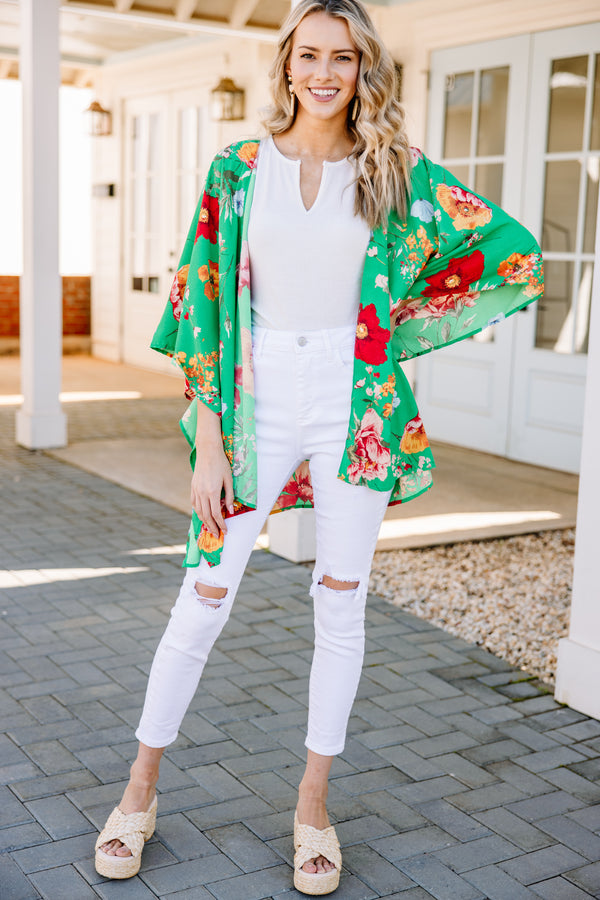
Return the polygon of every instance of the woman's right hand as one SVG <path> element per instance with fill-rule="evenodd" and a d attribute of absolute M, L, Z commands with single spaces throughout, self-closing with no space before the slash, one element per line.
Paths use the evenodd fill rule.
<path fill-rule="evenodd" d="M 229 512 L 233 514 L 233 504 L 234 500 L 231 467 L 222 446 L 214 444 L 196 448 L 197 456 L 191 484 L 191 499 L 192 507 L 200 517 L 204 525 L 214 536 L 218 536 L 220 531 L 227 532 L 222 506 L 222 498 L 224 493 L 224 503 Z"/>
<path fill-rule="evenodd" d="M 223 447 L 220 419 L 217 415 L 198 399 L 198 417 L 196 439 L 196 460 L 191 485 L 191 506 L 201 519 L 204 525 L 216 538 L 220 532 L 227 532 L 222 506 L 222 497 L 228 511 L 233 515 L 234 494 L 231 467 Z"/>

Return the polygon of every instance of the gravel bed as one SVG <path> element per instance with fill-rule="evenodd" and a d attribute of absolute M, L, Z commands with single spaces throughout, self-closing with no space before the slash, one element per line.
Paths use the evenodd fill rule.
<path fill-rule="evenodd" d="M 550 684 L 554 683 L 558 639 L 567 635 L 571 600 L 575 530 L 568 529 L 485 541 L 460 543 L 415 550 L 382 551 L 375 554 L 370 584 L 372 592 L 468 641 L 474 642 L 514 665 Z"/>

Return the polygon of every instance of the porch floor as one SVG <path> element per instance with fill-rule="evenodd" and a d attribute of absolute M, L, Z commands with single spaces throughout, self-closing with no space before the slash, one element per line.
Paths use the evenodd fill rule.
<path fill-rule="evenodd" d="M 187 446 L 177 423 L 187 404 L 181 393 L 181 378 L 175 375 L 155 373 L 131 366 L 110 363 L 87 356 L 66 356 L 63 360 L 64 407 L 68 415 L 69 447 L 51 452 L 55 457 L 187 514 L 189 510 L 189 467 Z M 413 502 L 389 508 L 381 530 L 377 550 L 417 547 L 571 527 L 575 525 L 578 481 L 577 476 L 434 441 L 433 446 L 437 464 L 432 490 Z M 16 357 L 0 357 L 0 396 L 16 406 L 19 392 L 19 363 Z M 257 546 L 269 547 L 265 528 Z"/>

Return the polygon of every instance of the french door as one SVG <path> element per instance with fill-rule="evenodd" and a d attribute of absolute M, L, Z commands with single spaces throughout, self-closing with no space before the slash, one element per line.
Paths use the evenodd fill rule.
<path fill-rule="evenodd" d="M 524 461 L 575 472 L 579 463 L 600 156 L 600 24 L 541 33 L 433 53 L 428 151 L 469 186 L 501 205 L 531 229 L 541 243 L 545 258 L 546 292 L 543 300 L 485 333 L 419 360 L 417 368 L 417 397 L 431 437 Z"/>
<path fill-rule="evenodd" d="M 528 149 L 523 210 L 541 242 L 545 263 L 546 291 L 534 315 L 519 321 L 515 337 L 514 368 L 515 386 L 507 453 L 514 458 L 575 472 L 579 469 L 590 312 L 600 168 L 600 24 L 535 34 L 532 38 L 531 107 L 527 133 Z"/>
<path fill-rule="evenodd" d="M 150 341 L 167 299 L 173 275 L 202 186 L 214 142 L 206 104 L 199 99 L 199 91 L 178 91 L 132 99 L 126 102 L 124 141 L 124 256 L 123 277 L 122 360 L 135 365 L 172 371 L 171 363 L 149 349 Z"/>
<path fill-rule="evenodd" d="M 450 170 L 464 183 L 503 207 L 515 216 L 519 216 L 523 176 L 524 133 L 527 119 L 522 90 L 528 79 L 528 36 L 522 36 L 471 46 L 438 51 L 432 58 L 428 138 L 428 154 Z M 494 453 L 504 453 L 510 410 L 510 363 L 515 319 L 510 318 L 499 327 L 419 360 L 417 368 L 417 397 L 426 426 L 432 437 Z"/>

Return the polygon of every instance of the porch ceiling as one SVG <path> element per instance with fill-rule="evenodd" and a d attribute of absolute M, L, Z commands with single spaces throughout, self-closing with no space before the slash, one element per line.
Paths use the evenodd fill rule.
<path fill-rule="evenodd" d="M 60 36 L 62 82 L 83 86 L 91 84 L 91 70 L 116 54 L 162 44 L 187 36 L 203 36 L 207 40 L 228 35 L 271 41 L 275 40 L 278 28 L 290 9 L 290 0 L 61 0 Z M 18 78 L 19 17 L 19 0 L 0 0 L 0 78 Z M 370 0 L 368 5 L 391 6 L 408 0 Z"/>

